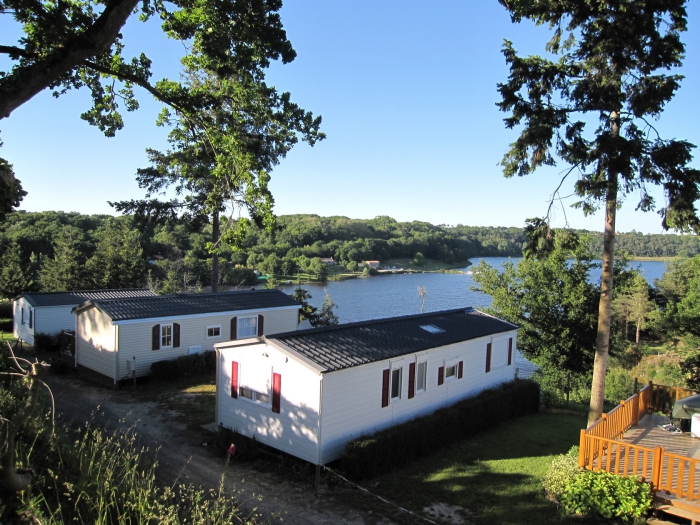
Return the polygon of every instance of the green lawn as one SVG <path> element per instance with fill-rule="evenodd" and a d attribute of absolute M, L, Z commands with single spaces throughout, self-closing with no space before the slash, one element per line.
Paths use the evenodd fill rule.
<path fill-rule="evenodd" d="M 460 507 L 466 523 L 489 524 L 557 524 L 570 522 L 581 525 L 610 523 L 604 520 L 572 518 L 562 520 L 556 505 L 545 498 L 541 488 L 541 481 L 554 455 L 568 451 L 573 444 L 578 444 L 580 430 L 587 423 L 583 417 L 555 414 L 538 414 L 510 421 L 491 431 L 464 441 L 388 475 L 363 483 L 375 493 L 417 513 L 422 513 L 423 509 L 437 503 Z M 359 491 L 346 492 L 344 497 L 381 512 L 402 523 L 421 523 L 416 518 L 385 505 Z"/>

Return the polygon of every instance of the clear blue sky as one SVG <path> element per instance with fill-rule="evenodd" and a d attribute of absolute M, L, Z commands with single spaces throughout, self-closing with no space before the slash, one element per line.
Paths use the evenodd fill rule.
<path fill-rule="evenodd" d="M 517 132 L 506 130 L 497 107 L 496 83 L 506 80 L 508 71 L 500 50 L 504 38 L 510 39 L 521 54 L 542 54 L 548 29 L 527 23 L 512 25 L 508 15 L 496 0 L 446 0 L 439 2 L 396 0 L 293 0 L 282 8 L 282 20 L 299 57 L 291 64 L 272 66 L 267 79 L 281 91 L 289 91 L 300 106 L 322 116 L 327 139 L 312 148 L 301 142 L 271 174 L 277 214 L 308 213 L 366 218 L 387 214 L 401 221 L 419 220 L 439 224 L 522 226 L 527 217 L 542 216 L 564 165 L 523 178 L 505 179 L 498 164 Z M 145 147 L 164 148 L 166 131 L 154 125 L 159 106 L 144 92 L 138 93 L 142 109 L 126 116 L 125 128 L 110 140 L 78 117 L 90 104 L 89 93 L 83 89 L 55 99 L 44 91 L 0 123 L 4 143 L 0 155 L 11 162 L 28 195 L 20 208 L 31 211 L 60 210 L 88 213 L 113 213 L 106 201 L 143 197 L 134 177 L 137 168 L 146 166 Z M 664 138 L 681 138 L 700 145 L 700 28 L 700 4 L 689 2 L 689 30 L 684 36 L 687 49 L 682 87 L 657 124 Z M 154 62 L 154 78 L 177 77 L 180 46 L 166 39 L 154 23 L 141 24 L 133 16 L 125 29 L 126 54 L 145 51 Z M 658 214 L 635 212 L 636 196 L 632 194 L 618 216 L 617 230 L 662 233 Z M 556 213 L 555 225 L 562 226 L 566 215 L 571 227 L 602 230 L 602 215 L 587 218 L 567 205 Z M 18 31 L 0 18 L 0 43 L 10 44 Z M 561 195 L 571 194 L 571 184 L 565 186 Z M 660 191 L 656 202 L 664 204 Z"/>

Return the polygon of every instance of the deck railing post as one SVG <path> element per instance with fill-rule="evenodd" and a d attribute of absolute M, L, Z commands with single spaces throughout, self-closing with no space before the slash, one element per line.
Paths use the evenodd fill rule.
<path fill-rule="evenodd" d="M 579 456 L 578 463 L 580 468 L 584 468 L 585 464 L 585 460 L 586 454 L 585 455 L 586 447 L 586 430 L 582 429 L 580 432 L 580 437 Z"/>
<path fill-rule="evenodd" d="M 652 477 L 651 481 L 653 490 L 656 491 L 660 489 L 663 460 L 664 451 L 663 447 L 656 447 L 654 450 L 654 455 L 652 467 Z"/>
<path fill-rule="evenodd" d="M 640 406 L 639 408 L 640 401 L 640 397 L 639 393 L 635 393 L 633 397 L 634 400 L 632 404 L 633 408 L 633 415 L 632 426 L 638 426 L 639 422 L 639 418 Z"/>

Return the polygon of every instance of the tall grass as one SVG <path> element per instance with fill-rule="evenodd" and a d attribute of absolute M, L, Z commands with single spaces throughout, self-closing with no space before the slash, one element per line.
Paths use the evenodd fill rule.
<path fill-rule="evenodd" d="M 213 525 L 237 523 L 256 524 L 256 517 L 242 515 L 234 498 L 224 491 L 224 475 L 221 479 L 218 488 L 206 490 L 189 485 L 161 486 L 156 477 L 156 463 L 147 448 L 138 445 L 138 435 L 131 430 L 119 430 L 108 434 L 99 429 L 86 429 L 72 444 L 66 440 L 62 444 L 57 469 L 46 469 L 28 493 L 18 495 L 15 509 L 6 508 L 2 520 L 61 525 L 71 523 L 112 525 L 130 525 L 152 523 L 167 525 Z"/>

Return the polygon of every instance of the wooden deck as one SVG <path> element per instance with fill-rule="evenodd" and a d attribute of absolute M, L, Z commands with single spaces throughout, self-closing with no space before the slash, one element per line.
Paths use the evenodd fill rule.
<path fill-rule="evenodd" d="M 659 427 L 669 422 L 669 417 L 652 414 L 642 418 L 637 426 L 631 428 L 621 437 L 620 441 L 651 449 L 662 447 L 665 453 L 661 473 L 661 483 L 662 489 L 657 491 L 655 498 L 655 506 L 660 515 L 669 514 L 688 520 L 694 525 L 700 522 L 700 500 L 698 499 L 697 488 L 700 484 L 700 472 L 694 466 L 694 462 L 686 462 L 685 457 L 700 460 L 700 439 L 692 436 L 690 432 L 679 434 L 671 433 Z M 683 481 L 679 483 L 671 478 L 673 473 Z"/>
<path fill-rule="evenodd" d="M 644 416 L 635 428 L 633 427 L 626 431 L 620 440 L 633 444 L 649 448 L 663 447 L 666 452 L 693 458 L 700 459 L 700 439 L 692 437 L 688 431 L 681 434 L 674 434 L 661 429 L 660 425 L 668 424 L 670 421 L 668 417 L 654 414 Z"/>

